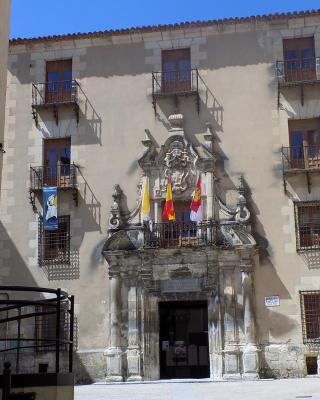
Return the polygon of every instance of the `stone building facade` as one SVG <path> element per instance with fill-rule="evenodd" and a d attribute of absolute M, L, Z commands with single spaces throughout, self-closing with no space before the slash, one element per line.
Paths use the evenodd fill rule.
<path fill-rule="evenodd" d="M 77 381 L 104 380 L 148 380 L 176 377 L 207 377 L 219 379 L 302 376 L 319 373 L 320 297 L 318 208 L 320 204 L 318 151 L 320 58 L 320 12 L 311 12 L 264 16 L 42 38 L 12 40 L 9 48 L 7 118 L 1 198 L 1 221 L 4 227 L 0 260 L 4 284 L 16 284 L 60 287 L 75 295 L 78 345 L 75 357 Z M 59 234 L 47 234 L 43 229 L 42 188 L 49 185 L 58 186 Z M 167 176 L 171 178 L 177 220 L 172 224 L 161 219 Z M 190 200 L 199 176 L 201 180 L 202 221 L 196 224 L 189 221 Z M 140 213 L 142 182 L 148 182 L 150 202 L 150 222 L 142 221 Z M 51 369 L 50 353 L 33 354 L 33 364 L 46 362 Z"/>
<path fill-rule="evenodd" d="M 9 40 L 8 42 L 9 24 L 9 20 L 10 0 L 4 0 L 0 5 L 0 57 L 1 61 L 0 66 L 0 143 L 3 144 L 5 119 L 4 121 L 5 113 L 5 108 L 6 102 L 5 102 L 7 82 L 7 68 L 8 48 Z"/>

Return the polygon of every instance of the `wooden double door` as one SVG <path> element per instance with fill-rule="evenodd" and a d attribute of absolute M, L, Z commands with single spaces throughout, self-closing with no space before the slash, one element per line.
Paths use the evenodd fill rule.
<path fill-rule="evenodd" d="M 296 169 L 307 169 L 320 168 L 320 119 L 311 119 L 309 120 L 295 120 L 289 121 L 290 161 L 290 167 Z"/>
<path fill-rule="evenodd" d="M 162 51 L 162 93 L 178 93 L 187 92 L 191 91 L 192 79 L 191 72 L 190 49 L 189 48 L 185 49 L 181 49 L 169 50 Z"/>
<path fill-rule="evenodd" d="M 46 76 L 45 99 L 46 103 L 59 103 L 70 102 L 72 98 L 72 60 L 61 60 L 57 61 L 51 61 L 46 63 Z"/>
<path fill-rule="evenodd" d="M 72 182 L 71 159 L 71 138 L 65 138 L 61 139 L 48 139 L 44 140 L 44 157 L 43 176 L 44 184 L 50 186 L 65 187 L 69 186 Z"/>
<path fill-rule="evenodd" d="M 306 37 L 308 38 L 283 39 L 284 55 L 284 68 L 285 78 L 287 82 L 294 81 L 308 81 L 316 79 L 316 65 L 315 54 L 314 37 Z"/>

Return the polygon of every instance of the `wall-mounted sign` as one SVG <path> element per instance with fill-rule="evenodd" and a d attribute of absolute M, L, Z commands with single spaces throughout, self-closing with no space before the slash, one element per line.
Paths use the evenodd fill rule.
<path fill-rule="evenodd" d="M 201 289 L 200 283 L 199 279 L 193 278 L 189 278 L 185 279 L 177 279 L 167 280 L 161 281 L 161 291 L 164 292 L 191 292 L 200 291 Z"/>
<path fill-rule="evenodd" d="M 265 306 L 269 307 L 280 306 L 280 300 L 278 295 L 274 295 L 270 296 L 266 296 L 265 299 Z"/>

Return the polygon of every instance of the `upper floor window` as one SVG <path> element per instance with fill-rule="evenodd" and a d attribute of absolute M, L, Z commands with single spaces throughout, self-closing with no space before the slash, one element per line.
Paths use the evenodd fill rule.
<path fill-rule="evenodd" d="M 315 54 L 314 37 L 306 37 L 308 38 L 283 39 L 284 65 L 284 69 L 285 77 L 286 81 L 308 81 L 316 79 L 316 63 Z"/>
<path fill-rule="evenodd" d="M 56 330 L 57 316 L 55 306 L 50 306 L 42 305 L 37 307 L 37 312 L 43 314 L 36 316 L 35 321 L 35 337 L 37 341 L 36 344 L 36 352 L 47 351 L 53 351 L 56 346 Z M 62 304 L 60 312 L 60 350 L 67 350 L 67 342 L 69 339 L 68 335 L 69 333 L 69 317 L 67 309 L 67 304 Z"/>
<path fill-rule="evenodd" d="M 46 64 L 46 88 L 45 95 L 46 103 L 54 103 L 69 102 L 71 101 L 72 87 L 72 59 L 68 60 L 48 61 Z"/>
<path fill-rule="evenodd" d="M 296 223 L 297 246 L 297 250 L 305 250 L 320 249 L 320 202 L 302 202 L 300 203 L 295 203 Z"/>
<path fill-rule="evenodd" d="M 304 343 L 320 343 L 320 291 L 301 291 L 300 294 L 301 307 L 302 315 L 301 314 L 302 319 L 303 339 Z"/>
<path fill-rule="evenodd" d="M 43 176 L 43 183 L 50 186 L 67 187 L 72 184 L 71 161 L 71 138 L 64 138 L 62 139 L 45 139 L 43 149 L 44 147 L 43 161 L 44 165 Z"/>
<path fill-rule="evenodd" d="M 310 168 L 320 168 L 320 119 L 313 118 L 315 119 L 295 120 L 289 120 L 288 125 L 289 129 L 290 157 L 290 167 L 293 168 L 303 169 Z"/>
<path fill-rule="evenodd" d="M 183 49 L 166 50 L 162 51 L 162 91 L 169 93 L 176 93 L 187 92 L 191 90 L 191 68 L 190 49 L 187 48 Z"/>

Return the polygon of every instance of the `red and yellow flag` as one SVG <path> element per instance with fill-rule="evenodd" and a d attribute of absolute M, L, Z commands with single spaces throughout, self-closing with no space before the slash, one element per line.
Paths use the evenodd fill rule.
<path fill-rule="evenodd" d="M 172 190 L 171 185 L 171 181 L 169 177 L 167 180 L 166 193 L 166 197 L 164 206 L 162 214 L 162 220 L 165 221 L 175 221 L 175 214 L 173 205 Z"/>
<path fill-rule="evenodd" d="M 197 181 L 196 187 L 193 193 L 192 199 L 190 207 L 191 210 L 190 215 L 190 220 L 194 222 L 198 222 L 201 221 L 202 217 L 201 196 L 201 179 L 199 174 Z"/>

